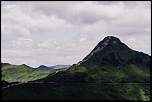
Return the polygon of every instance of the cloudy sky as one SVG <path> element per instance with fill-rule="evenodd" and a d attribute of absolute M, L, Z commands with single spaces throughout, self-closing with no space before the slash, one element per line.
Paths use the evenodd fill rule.
<path fill-rule="evenodd" d="M 2 1 L 1 4 L 1 62 L 7 62 L 13 64 L 26 64 L 33 67 L 37 67 L 42 64 L 49 66 L 59 64 L 73 64 L 78 62 L 84 58 L 97 44 L 100 41 L 107 36 L 114 36 L 119 38 L 122 42 L 126 44 L 131 48 L 138 51 L 146 53 L 151 55 L 151 2 L 149 1 L 111 1 L 95 1 L 97 2 L 87 1 L 80 2 L 76 1 L 40 1 L 11 1 L 13 2 L 6 1 Z"/>

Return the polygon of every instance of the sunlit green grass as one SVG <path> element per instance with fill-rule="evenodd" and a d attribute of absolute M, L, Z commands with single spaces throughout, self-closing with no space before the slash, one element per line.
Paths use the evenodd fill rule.
<path fill-rule="evenodd" d="M 9 66 L 4 66 L 0 69 L 2 70 L 2 75 L 1 80 L 4 80 L 10 82 L 21 81 L 25 82 L 34 80 L 43 78 L 56 71 L 57 70 L 43 70 L 35 69 L 25 65 L 7 65 Z"/>
<path fill-rule="evenodd" d="M 140 92 L 141 99 L 144 101 L 150 101 L 150 95 L 146 95 L 144 90 L 140 88 L 139 90 Z"/>

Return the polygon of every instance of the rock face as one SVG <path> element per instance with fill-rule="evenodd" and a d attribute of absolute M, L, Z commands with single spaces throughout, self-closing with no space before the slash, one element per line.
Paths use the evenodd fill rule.
<path fill-rule="evenodd" d="M 82 61 L 78 62 L 79 63 L 75 65 L 77 66 L 81 64 L 81 63 L 85 62 L 91 57 L 102 50 L 109 44 L 118 44 L 122 42 L 117 38 L 113 36 L 108 36 L 106 37 L 96 45 L 96 47 L 85 57 Z"/>
<path fill-rule="evenodd" d="M 109 36 L 107 37 L 96 46 L 90 53 L 91 54 L 89 54 L 81 61 L 84 62 L 88 60 L 88 59 L 96 53 L 100 51 L 107 46 L 112 37 L 113 36 Z"/>
<path fill-rule="evenodd" d="M 109 44 L 112 43 L 121 43 L 121 41 L 117 38 L 112 36 L 108 36 L 106 37 L 101 41 L 100 41 L 94 49 L 81 61 L 83 62 L 87 61 L 89 58 L 103 49 Z"/>

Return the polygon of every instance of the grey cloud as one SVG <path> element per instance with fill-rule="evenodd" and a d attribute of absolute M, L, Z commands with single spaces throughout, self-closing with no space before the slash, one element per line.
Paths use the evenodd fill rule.
<path fill-rule="evenodd" d="M 92 3 L 103 5 L 110 5 L 108 6 L 114 5 L 118 5 L 119 3 L 123 3 L 123 4 L 126 8 L 130 8 L 131 9 L 135 7 L 141 5 L 139 6 L 144 6 L 145 8 L 150 9 L 151 7 L 151 2 L 149 1 L 150 2 L 146 1 L 95 1 Z"/>
<path fill-rule="evenodd" d="M 151 6 L 151 2 L 125 2 L 121 1 L 115 2 L 84 2 L 51 2 L 46 1 L 20 2 L 16 1 L 14 4 L 2 6 L 2 17 L 1 21 L 2 39 L 2 61 L 6 61 L 14 63 L 26 63 L 32 66 L 37 66 L 41 64 L 51 65 L 54 64 L 71 64 L 76 63 L 84 58 L 96 45 L 100 41 L 106 36 L 111 35 L 115 36 L 119 38 L 131 48 L 150 54 L 150 42 L 151 30 L 150 31 L 151 24 L 151 13 L 149 7 Z M 74 34 L 73 32 L 78 34 L 76 36 L 72 36 L 62 41 L 52 40 L 54 34 L 58 34 L 57 37 L 61 38 L 66 33 Z M 52 32 L 57 30 L 57 33 Z M 47 36 L 44 37 L 45 32 Z"/>
<path fill-rule="evenodd" d="M 26 2 L 26 3 L 21 5 L 21 6 L 25 6 L 25 4 L 31 8 L 32 11 L 35 12 L 41 13 L 47 16 L 51 16 L 53 15 L 59 18 L 67 21 L 71 23 L 78 24 L 92 24 L 104 19 L 105 20 L 112 19 L 115 17 L 110 17 L 109 14 L 111 14 L 110 11 L 113 12 L 115 11 L 115 7 L 114 10 L 108 6 L 105 8 L 101 6 L 96 4 L 97 5 L 91 5 L 91 3 L 83 2 L 51 2 L 45 1 L 47 2 Z M 108 12 L 106 11 L 107 9 L 108 11 Z M 117 11 L 118 13 L 120 12 L 118 11 Z M 113 14 L 115 15 L 114 12 Z"/>
<path fill-rule="evenodd" d="M 96 1 L 93 3 L 104 5 L 115 5 L 121 2 L 119 1 Z"/>

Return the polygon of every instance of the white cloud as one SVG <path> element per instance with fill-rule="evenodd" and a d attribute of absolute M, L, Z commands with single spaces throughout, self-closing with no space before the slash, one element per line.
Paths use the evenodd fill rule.
<path fill-rule="evenodd" d="M 2 61 L 16 64 L 20 64 L 25 63 L 32 66 L 36 67 L 42 64 L 48 65 L 59 64 L 71 64 L 76 63 L 84 58 L 96 45 L 100 41 L 105 37 L 111 35 L 120 38 L 120 40 L 129 46 L 130 48 L 150 54 L 151 50 L 151 2 L 149 1 L 100 1 L 82 1 L 84 2 L 76 1 L 72 2 L 66 1 L 63 2 L 59 1 L 19 1 L 10 2 L 4 1 L 1 7 L 1 18 L 1 32 L 2 40 L 1 38 L 2 45 L 1 49 Z"/>
<path fill-rule="evenodd" d="M 67 23 L 67 22 L 61 19 L 60 19 L 53 15 L 52 16 L 48 16 L 44 14 L 43 13 L 38 11 L 34 12 L 30 7 L 28 8 L 24 6 L 23 7 L 20 5 L 15 4 L 10 6 L 11 5 L 2 6 L 2 23 L 1 21 L 2 27 L 2 34 L 16 34 L 17 36 L 24 37 L 30 36 L 34 34 L 43 34 L 43 33 L 51 31 L 57 29 L 57 28 L 60 29 L 61 27 L 64 28 L 69 25 Z"/>
<path fill-rule="evenodd" d="M 128 40 L 130 41 L 128 42 L 135 43 L 137 42 L 135 37 L 130 38 Z"/>

